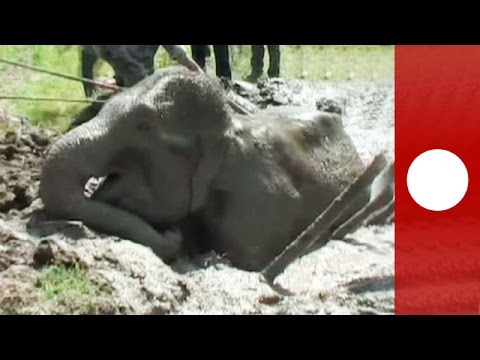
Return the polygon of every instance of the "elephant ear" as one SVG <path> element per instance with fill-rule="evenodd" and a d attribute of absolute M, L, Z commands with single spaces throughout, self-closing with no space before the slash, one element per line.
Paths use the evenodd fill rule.
<path fill-rule="evenodd" d="M 209 138 L 221 136 L 231 123 L 231 120 L 223 90 L 220 86 L 203 74 L 187 74 L 176 74 L 166 79 L 164 86 L 159 87 L 155 96 L 155 105 L 161 114 L 162 122 L 162 127 L 166 132 L 190 138 L 199 136 L 202 138 Z"/>

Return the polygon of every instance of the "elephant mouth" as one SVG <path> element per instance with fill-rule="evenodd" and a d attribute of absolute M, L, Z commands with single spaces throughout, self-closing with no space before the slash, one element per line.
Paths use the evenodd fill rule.
<path fill-rule="evenodd" d="M 90 200 L 106 203 L 111 206 L 130 210 L 123 201 L 123 198 L 117 194 L 111 192 L 122 180 L 122 175 L 114 173 L 100 178 L 94 178 L 90 179 L 86 186 L 85 194 Z M 163 232 L 174 229 L 176 225 L 171 225 L 175 223 L 175 222 L 168 219 L 164 221 L 159 221 L 157 214 L 149 214 L 146 212 L 141 212 L 136 214 L 138 216 L 148 223 L 158 231 Z M 135 205 L 143 209 L 149 209 L 151 204 L 150 205 L 151 199 L 143 199 L 139 198 L 134 200 Z"/>
<path fill-rule="evenodd" d="M 90 178 L 87 182 L 85 186 L 84 193 L 86 197 L 92 200 L 105 202 L 106 194 L 106 189 L 118 183 L 120 179 L 120 175 L 115 174 L 96 178 Z M 115 206 L 116 199 L 112 198 L 108 203 Z"/>

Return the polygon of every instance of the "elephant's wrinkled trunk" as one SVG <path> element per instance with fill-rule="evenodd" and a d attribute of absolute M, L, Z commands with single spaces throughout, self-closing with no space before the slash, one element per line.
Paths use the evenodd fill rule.
<path fill-rule="evenodd" d="M 98 116 L 89 122 L 73 130 L 60 139 L 50 150 L 44 165 L 40 182 L 40 196 L 44 204 L 45 210 L 49 215 L 58 219 L 81 221 L 85 225 L 96 231 L 128 239 L 149 247 L 158 255 L 164 259 L 172 258 L 178 251 L 180 244 L 162 236 L 152 227 L 137 216 L 121 209 L 87 198 L 84 193 L 85 185 L 89 178 L 109 175 L 114 169 L 110 168 L 109 162 L 116 151 L 120 141 L 114 137 L 107 135 L 108 124 Z"/>
<path fill-rule="evenodd" d="M 105 126 L 102 126 L 100 119 L 96 118 L 81 126 L 71 131 L 62 137 L 49 151 L 42 170 L 40 185 L 40 196 L 48 213 L 55 217 L 64 218 L 74 221 L 80 204 L 86 200 L 84 196 L 84 187 L 89 178 L 93 176 L 103 176 L 100 172 L 107 162 L 107 157 L 110 153 L 105 135 Z"/>

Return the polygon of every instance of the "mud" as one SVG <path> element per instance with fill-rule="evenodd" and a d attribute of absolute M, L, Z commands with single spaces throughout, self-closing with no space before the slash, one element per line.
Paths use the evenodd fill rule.
<path fill-rule="evenodd" d="M 4 113 L 0 115 L 0 218 L 9 218 L 17 216 L 24 210 L 30 206 L 33 201 L 37 198 L 38 184 L 43 155 L 46 149 L 55 138 L 55 133 L 42 130 L 32 127 L 27 120 L 9 117 Z"/>
<path fill-rule="evenodd" d="M 296 261 L 278 278 L 274 287 L 264 282 L 260 275 L 232 268 L 228 263 L 212 254 L 207 254 L 193 261 L 180 260 L 170 266 L 166 265 L 148 249 L 128 241 L 96 233 L 75 222 L 51 222 L 43 216 L 38 198 L 38 180 L 43 154 L 56 135 L 33 127 L 27 121 L 0 115 L 0 314 L 289 314 L 392 314 L 394 307 L 393 277 L 394 273 L 394 225 L 363 228 L 348 236 L 347 241 L 331 241 L 327 246 Z M 256 87 L 242 84 L 234 89 L 237 94 L 261 106 L 292 106 L 304 111 L 311 111 L 321 106 L 329 107 L 329 111 L 342 112 L 345 129 L 352 138 L 363 160 L 367 162 L 382 150 L 392 160 L 394 152 L 393 83 L 372 83 L 320 84 L 291 80 L 274 80 Z M 67 269 L 65 273 L 78 277 L 80 292 L 51 293 L 45 285 L 49 269 Z"/>

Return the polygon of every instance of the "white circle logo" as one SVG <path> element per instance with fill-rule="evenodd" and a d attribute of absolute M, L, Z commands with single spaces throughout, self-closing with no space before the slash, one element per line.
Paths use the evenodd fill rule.
<path fill-rule="evenodd" d="M 458 204 L 462 200 L 466 193 L 468 188 L 468 172 L 462 160 L 457 156 L 451 152 L 439 149 L 435 149 L 423 153 L 416 158 L 410 166 L 407 176 L 407 184 L 409 192 L 416 203 L 427 210 L 436 211 L 444 211 L 452 208 Z"/>

